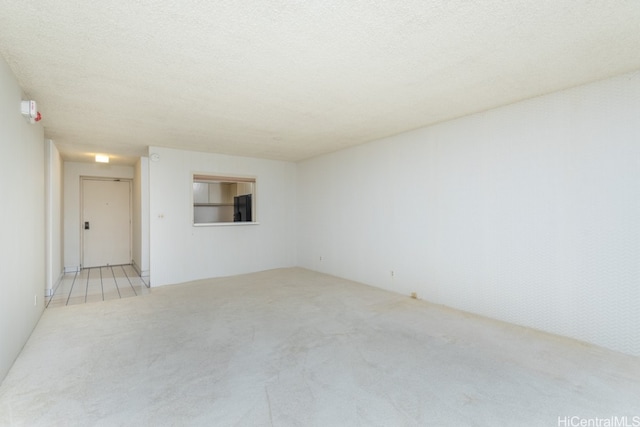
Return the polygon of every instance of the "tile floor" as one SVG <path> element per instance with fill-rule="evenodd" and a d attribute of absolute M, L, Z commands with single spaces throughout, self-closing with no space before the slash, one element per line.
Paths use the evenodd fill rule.
<path fill-rule="evenodd" d="M 134 268 L 130 265 L 111 266 L 87 268 L 75 273 L 65 274 L 52 296 L 46 299 L 47 308 L 124 298 L 126 298 L 149 293 L 148 279 L 140 277 Z"/>

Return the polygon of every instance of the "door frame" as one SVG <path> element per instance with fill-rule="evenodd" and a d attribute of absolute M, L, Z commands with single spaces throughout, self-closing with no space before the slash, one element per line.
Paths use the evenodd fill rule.
<path fill-rule="evenodd" d="M 83 198 L 84 181 L 110 181 L 127 182 L 129 185 L 129 210 L 128 208 L 129 220 L 128 242 L 129 250 L 129 261 L 132 262 L 133 238 L 132 222 L 133 218 L 133 179 L 128 178 L 108 177 L 80 176 L 80 186 L 79 190 L 80 202 L 80 220 L 79 224 L 80 234 L 80 270 L 84 269 L 84 256 L 85 258 L 84 245 L 85 236 L 84 229 L 84 196 Z"/>

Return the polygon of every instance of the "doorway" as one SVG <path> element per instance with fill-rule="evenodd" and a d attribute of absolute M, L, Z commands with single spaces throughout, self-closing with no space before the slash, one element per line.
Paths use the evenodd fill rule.
<path fill-rule="evenodd" d="M 104 179 L 82 177 L 81 182 L 81 206 L 82 268 L 131 264 L 132 225 L 131 221 L 132 193 L 132 180 L 120 179 Z"/>

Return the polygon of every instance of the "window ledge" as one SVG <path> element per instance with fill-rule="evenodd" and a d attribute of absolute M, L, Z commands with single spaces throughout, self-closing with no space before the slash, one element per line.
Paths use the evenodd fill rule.
<path fill-rule="evenodd" d="M 257 222 L 218 222 L 216 223 L 192 223 L 193 227 L 201 227 L 222 226 L 241 226 L 258 225 L 261 223 Z"/>

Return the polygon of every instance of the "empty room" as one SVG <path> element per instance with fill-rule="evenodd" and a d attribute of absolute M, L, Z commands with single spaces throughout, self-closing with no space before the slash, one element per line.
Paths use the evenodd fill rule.
<path fill-rule="evenodd" d="M 0 258 L 0 426 L 120 425 L 275 426 L 640 426 L 640 17 L 640 1 L 385 1 L 87 2 L 6 0 L 0 3 L 0 172 L 2 191 Z"/>

